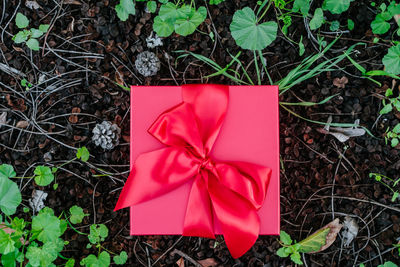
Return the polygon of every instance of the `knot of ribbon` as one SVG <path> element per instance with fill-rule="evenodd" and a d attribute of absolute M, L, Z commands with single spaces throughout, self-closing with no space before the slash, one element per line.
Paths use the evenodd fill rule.
<path fill-rule="evenodd" d="M 238 258 L 252 247 L 259 235 L 260 223 L 257 212 L 261 207 L 264 201 L 271 172 L 269 168 L 252 163 L 235 161 L 229 162 L 218 161 L 210 157 L 210 152 L 218 136 L 227 111 L 229 98 L 229 87 L 221 85 L 183 85 L 182 90 L 183 102 L 161 114 L 147 131 L 167 147 L 139 155 L 136 161 L 118 200 L 115 210 L 141 203 L 165 194 L 177 188 L 190 180 L 193 181 L 188 200 L 183 226 L 183 235 L 215 238 L 214 231 L 214 222 L 217 220 L 228 248 L 234 258 Z"/>

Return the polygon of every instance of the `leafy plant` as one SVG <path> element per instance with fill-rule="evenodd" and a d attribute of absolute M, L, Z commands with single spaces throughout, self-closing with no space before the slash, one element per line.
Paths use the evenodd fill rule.
<path fill-rule="evenodd" d="M 390 261 L 388 261 L 383 264 L 378 265 L 377 267 L 398 267 L 398 265 Z"/>
<path fill-rule="evenodd" d="M 22 30 L 17 33 L 17 34 L 12 37 L 13 41 L 17 44 L 22 43 L 26 43 L 27 46 L 31 49 L 35 51 L 39 51 L 39 42 L 37 38 L 41 37 L 43 34 L 47 32 L 49 28 L 49 24 L 41 24 L 38 29 L 33 28 L 29 29 L 26 28 L 29 26 L 29 22 L 28 18 L 24 15 L 22 13 L 18 12 L 16 16 L 15 22 L 17 27 Z"/>
<path fill-rule="evenodd" d="M 393 202 L 398 198 L 400 194 L 398 190 L 395 190 L 396 185 L 400 182 L 400 178 L 394 179 L 391 178 L 381 174 L 375 173 L 370 173 L 369 176 L 371 178 L 376 179 L 374 180 L 380 183 L 390 190 L 392 192 L 392 196 L 391 201 Z M 392 183 L 392 185 L 391 185 L 388 183 Z"/>
<path fill-rule="evenodd" d="M 395 15 L 400 14 L 400 5 L 399 5 L 394 1 L 390 1 L 388 6 L 386 3 L 382 3 L 379 7 L 379 11 L 376 16 L 374 20 L 371 23 L 371 27 L 374 34 L 385 34 L 390 28 L 390 24 L 389 22 Z M 398 29 L 396 34 L 400 35 L 400 30 Z"/>

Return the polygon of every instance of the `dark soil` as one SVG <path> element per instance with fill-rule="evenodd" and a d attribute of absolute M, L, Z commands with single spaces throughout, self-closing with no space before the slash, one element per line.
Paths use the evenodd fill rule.
<path fill-rule="evenodd" d="M 112 212 L 129 170 L 129 93 L 116 85 L 114 81 L 128 85 L 169 85 L 206 82 L 232 84 L 232 81 L 222 76 L 208 80 L 203 77 L 213 72 L 209 67 L 192 58 L 180 59 L 175 65 L 176 50 L 188 50 L 211 58 L 222 66 L 230 62 L 233 55 L 240 51 L 229 33 L 229 26 L 234 10 L 247 6 L 254 7 L 255 1 L 229 1 L 209 8 L 211 16 L 198 30 L 208 33 L 215 28 L 220 37 L 216 45 L 208 35 L 197 32 L 187 37 L 175 35 L 163 40 L 164 46 L 153 50 L 163 63 L 157 76 L 145 78 L 136 72 L 133 62 L 138 53 L 147 50 L 145 38 L 152 32 L 152 15 L 145 13 L 142 4 L 137 4 L 137 16 L 130 16 L 127 22 L 119 21 L 114 11 L 115 1 L 63 1 L 36 0 L 41 8 L 35 11 L 25 7 L 24 1 L 9 0 L 0 2 L 1 55 L 0 62 L 18 70 L 21 74 L 0 72 L 0 112 L 7 111 L 7 126 L 0 128 L 0 163 L 13 164 L 19 176 L 31 175 L 34 167 L 40 164 L 56 165 L 75 157 L 75 152 L 71 147 L 87 146 L 91 154 L 89 164 L 74 162 L 57 174 L 58 189 L 45 188 L 49 194 L 46 204 L 59 214 L 73 205 L 81 205 L 89 214 L 80 230 L 88 232 L 90 223 L 104 223 L 110 228 L 110 234 L 104 245 L 107 249 L 117 252 L 124 250 L 129 254 L 128 266 L 175 266 L 182 257 L 172 251 L 176 249 L 198 261 L 206 259 L 220 266 L 294 266 L 289 259 L 282 259 L 274 254 L 279 247 L 277 237 L 262 236 L 248 253 L 236 260 L 231 257 L 222 239 L 213 240 L 174 236 L 129 236 L 129 223 L 128 210 Z M 400 216 L 388 190 L 368 177 L 369 172 L 377 172 L 396 178 L 400 167 L 399 149 L 385 144 L 383 137 L 387 127 L 399 123 L 399 113 L 378 117 L 385 89 L 393 86 L 391 78 L 378 78 L 383 87 L 362 78 L 357 69 L 347 59 L 339 64 L 344 70 L 327 72 L 293 88 L 281 96 L 281 101 L 288 102 L 310 101 L 318 102 L 334 94 L 339 95 L 326 104 L 310 107 L 291 107 L 295 113 L 310 120 L 326 122 L 330 114 L 334 122 L 353 123 L 356 119 L 373 133 L 374 138 L 367 134 L 342 143 L 332 136 L 320 132 L 321 125 L 305 121 L 281 109 L 280 117 L 281 157 L 281 227 L 295 239 L 300 240 L 336 218 L 354 217 L 361 231 L 349 248 L 344 247 L 340 236 L 330 248 L 321 253 L 305 255 L 306 266 L 357 266 L 364 261 L 367 266 L 376 266 L 386 260 L 400 263 L 397 250 L 392 249 L 400 234 Z M 348 47 L 358 42 L 366 42 L 367 46 L 358 46 L 354 58 L 368 70 L 382 69 L 381 59 L 389 46 L 382 42 L 374 44 L 369 25 L 375 16 L 366 1 L 355 1 L 348 12 L 327 18 L 331 21 L 337 19 L 345 26 L 349 17 L 355 21 L 356 29 L 343 35 L 326 57 L 331 58 L 339 55 Z M 289 29 L 289 36 L 296 41 L 303 37 L 307 52 L 302 58 L 298 54 L 298 49 L 285 39 L 281 32 L 275 42 L 264 51 L 273 81 L 281 79 L 306 56 L 316 53 L 316 45 L 308 35 L 302 19 L 298 18 Z M 24 45 L 15 45 L 10 37 L 18 32 L 13 17 L 17 11 L 24 13 L 29 19 L 33 28 L 45 23 L 53 25 L 46 39 L 46 49 L 33 53 Z M 105 151 L 95 146 L 91 139 L 93 126 L 105 120 L 118 124 L 122 130 L 120 144 L 113 151 Z M 94 252 L 86 248 L 87 239 L 70 230 L 65 239 L 71 241 L 63 255 L 80 259 Z M 23 181 L 24 205 L 36 186 L 31 182 Z M 19 85 L 23 74 L 34 86 L 28 92 Z M 346 77 L 348 82 L 342 89 L 334 85 L 333 79 Z M 244 52 L 240 59 L 245 66 L 253 59 L 252 53 Z M 14 126 L 22 120 L 29 120 L 29 125 L 25 130 Z M 337 36 L 329 33 L 321 33 L 328 43 Z M 101 174 L 100 170 L 113 175 L 96 177 L 92 174 Z M 256 81 L 254 65 L 248 68 Z M 185 266 L 193 265 L 183 256 Z M 51 161 L 46 161 L 47 156 L 50 151 Z M 269 12 L 272 19 L 276 19 L 273 12 Z M 390 34 L 382 39 L 391 40 Z M 328 25 L 322 31 L 329 31 Z"/>

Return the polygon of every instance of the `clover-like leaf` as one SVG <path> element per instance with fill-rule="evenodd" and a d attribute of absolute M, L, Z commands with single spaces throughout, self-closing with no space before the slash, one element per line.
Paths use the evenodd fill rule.
<path fill-rule="evenodd" d="M 13 167 L 14 166 L 12 166 L 8 164 L 1 164 L 0 167 L 0 179 L 3 179 L 12 178 L 16 176 L 16 173 Z"/>
<path fill-rule="evenodd" d="M 135 15 L 135 5 L 133 0 L 120 0 L 120 4 L 116 5 L 115 9 L 120 20 L 125 21 L 127 20 L 130 14 Z"/>
<path fill-rule="evenodd" d="M 93 244 L 95 244 L 104 241 L 107 236 L 108 236 L 108 228 L 103 224 L 92 224 L 90 227 L 90 233 L 88 237 L 89 241 Z"/>
<path fill-rule="evenodd" d="M 270 44 L 276 39 L 277 31 L 277 26 L 276 22 L 272 21 L 261 23 L 263 24 L 258 24 L 256 16 L 251 8 L 245 7 L 244 9 L 236 11 L 233 17 L 232 24 L 231 22 L 230 27 L 231 33 L 236 42 L 240 47 L 244 49 L 255 50 L 261 50 L 265 48 Z"/>
<path fill-rule="evenodd" d="M 385 70 L 389 73 L 397 75 L 400 74 L 400 44 L 397 45 L 392 47 L 388 49 L 388 53 L 383 57 L 382 61 L 385 67 Z"/>
<path fill-rule="evenodd" d="M 371 23 L 371 28 L 373 33 L 376 34 L 383 34 L 387 32 L 390 28 L 390 23 L 386 21 L 382 14 L 378 14 L 375 18 Z"/>
<path fill-rule="evenodd" d="M 164 20 L 159 16 L 157 16 L 154 18 L 153 29 L 159 37 L 166 37 L 170 36 L 173 32 L 174 31 L 174 27 L 173 23 L 170 22 L 172 21 Z"/>
<path fill-rule="evenodd" d="M 309 12 L 310 6 L 310 0 L 295 0 L 293 4 L 293 6 L 292 11 L 296 12 L 300 11 L 303 16 L 307 16 Z"/>
<path fill-rule="evenodd" d="M 85 258 L 81 260 L 80 265 L 83 265 L 87 267 L 104 267 L 109 266 L 111 261 L 109 253 L 105 251 L 104 251 L 99 254 L 98 258 L 94 255 L 92 255 L 92 254 Z"/>
<path fill-rule="evenodd" d="M 189 6 L 184 6 L 179 9 L 178 10 L 178 14 L 179 16 L 175 22 L 175 32 L 183 36 L 186 36 L 193 33 L 196 29 L 205 19 L 207 15 L 207 11 L 205 7 L 203 6 L 199 7 L 197 11 L 193 8 Z"/>
<path fill-rule="evenodd" d="M 150 13 L 154 13 L 155 12 L 157 8 L 157 4 L 156 1 L 148 1 L 146 5 L 147 9 Z"/>
<path fill-rule="evenodd" d="M 50 167 L 44 166 L 37 166 L 34 171 L 35 176 L 36 175 L 34 179 L 35 179 L 36 184 L 40 186 L 46 186 L 50 184 L 54 179 L 54 175 L 51 170 Z"/>
<path fill-rule="evenodd" d="M 17 44 L 25 42 L 28 38 L 30 34 L 30 31 L 26 30 L 22 30 L 17 33 L 17 34 L 12 37 L 12 40 Z"/>
<path fill-rule="evenodd" d="M 15 22 L 16 22 L 17 27 L 21 29 L 25 28 L 29 25 L 29 21 L 27 17 L 21 13 L 19 11 L 16 16 Z"/>
<path fill-rule="evenodd" d="M 119 254 L 120 255 L 114 256 L 113 261 L 114 259 L 115 264 L 120 265 L 121 265 L 125 264 L 128 258 L 127 252 L 123 251 Z"/>
<path fill-rule="evenodd" d="M 71 223 L 76 224 L 81 223 L 84 217 L 89 215 L 87 214 L 85 214 L 82 208 L 78 206 L 74 205 L 69 210 L 71 214 L 71 217 L 69 218 Z"/>
<path fill-rule="evenodd" d="M 87 162 L 89 158 L 90 154 L 87 148 L 85 147 L 86 146 L 82 147 L 77 150 L 76 157 L 82 161 L 85 162 Z"/>
<path fill-rule="evenodd" d="M 2 177 L 1 179 L 0 177 L 0 209 L 3 213 L 7 215 L 11 215 L 15 213 L 17 208 L 20 204 L 22 200 L 21 194 L 19 189 L 16 183 L 7 178 Z"/>
<path fill-rule="evenodd" d="M 4 230 L 0 229 L 0 255 L 3 254 L 7 254 L 13 252 L 15 249 L 15 245 L 14 247 L 15 242 L 12 238 L 10 234 L 6 233 Z"/>
<path fill-rule="evenodd" d="M 323 7 L 324 10 L 328 10 L 329 11 L 333 14 L 339 14 L 349 9 L 351 0 L 324 0 Z"/>

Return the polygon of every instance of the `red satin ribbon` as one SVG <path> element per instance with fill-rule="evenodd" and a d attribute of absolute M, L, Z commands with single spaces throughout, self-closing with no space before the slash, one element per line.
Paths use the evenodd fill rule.
<path fill-rule="evenodd" d="M 262 166 L 245 162 L 220 162 L 210 158 L 209 154 L 218 135 L 225 117 L 228 105 L 229 93 L 229 87 L 221 85 L 186 85 L 182 87 L 183 102 L 161 114 L 149 129 L 149 133 L 167 146 L 165 148 L 142 154 L 138 157 L 118 200 L 115 210 L 134 205 L 155 198 L 173 190 L 190 180 L 194 179 L 189 198 L 183 228 L 183 235 L 214 238 L 214 220 L 218 220 L 228 248 L 234 258 L 238 258 L 251 248 L 259 234 L 260 223 L 257 210 L 261 208 L 265 197 L 271 170 Z"/>

